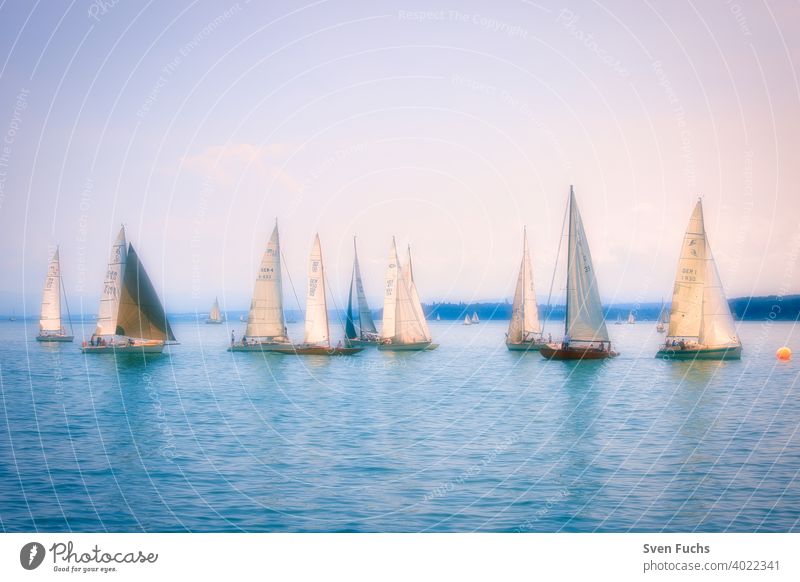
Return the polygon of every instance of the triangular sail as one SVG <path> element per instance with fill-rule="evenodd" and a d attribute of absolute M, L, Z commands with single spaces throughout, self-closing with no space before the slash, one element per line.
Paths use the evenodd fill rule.
<path fill-rule="evenodd" d="M 354 262 L 348 299 L 347 316 L 345 327 L 346 338 L 354 339 L 358 339 L 364 334 L 377 334 L 377 330 L 368 305 L 361 276 L 355 240 L 354 237 Z"/>
<path fill-rule="evenodd" d="M 122 282 L 125 269 L 127 254 L 127 245 L 124 226 L 122 227 L 112 247 L 99 308 L 95 334 L 105 336 L 116 334 L 117 324 L 117 319 L 122 291 Z"/>
<path fill-rule="evenodd" d="M 281 270 L 280 247 L 278 228 L 276 224 L 261 261 L 256 281 L 247 322 L 246 336 L 250 338 L 285 338 L 285 321 L 284 317 Z"/>
<path fill-rule="evenodd" d="M 706 282 L 706 240 L 702 204 L 698 201 L 693 211 L 684 237 L 676 275 L 670 312 L 670 322 L 667 337 L 686 338 L 699 338 L 702 322 L 703 298 L 703 292 Z"/>
<path fill-rule="evenodd" d="M 59 251 L 57 248 L 49 264 L 47 277 L 46 277 L 43 291 L 40 318 L 40 330 L 43 332 L 60 332 L 62 328 L 61 319 L 61 281 Z"/>
<path fill-rule="evenodd" d="M 430 341 L 430 336 L 415 285 L 411 278 L 410 272 L 405 267 L 400 267 L 398 273 L 396 319 L 396 328 L 395 341 L 400 344 Z"/>
<path fill-rule="evenodd" d="M 117 317 L 116 335 L 153 340 L 170 341 L 175 341 L 174 335 L 166 318 L 165 312 L 154 287 L 138 257 L 132 245 L 128 246 L 125 267 Z"/>
<path fill-rule="evenodd" d="M 540 334 L 541 330 L 532 272 L 531 263 L 526 230 L 523 237 L 523 253 L 518 276 L 512 308 L 512 313 L 508 331 L 508 341 L 512 343 L 521 343 L 529 334 Z"/>
<path fill-rule="evenodd" d="M 317 345 L 322 344 L 329 345 L 329 329 L 326 298 L 325 293 L 325 279 L 320 240 L 317 234 L 313 243 L 308 265 L 308 285 L 306 303 L 305 330 L 305 343 Z"/>
<path fill-rule="evenodd" d="M 477 323 L 480 321 L 478 316 L 477 312 L 473 312 L 472 318 L 471 319 L 473 323 Z"/>
<path fill-rule="evenodd" d="M 397 309 L 398 287 L 399 264 L 395 240 L 393 239 L 391 244 L 385 281 L 384 296 L 384 303 L 381 332 L 380 337 L 385 340 L 394 338 L 396 334 L 397 324 Z"/>
<path fill-rule="evenodd" d="M 219 305 L 217 297 L 215 300 L 210 311 L 209 319 L 213 321 L 221 321 L 221 314 Z"/>
<path fill-rule="evenodd" d="M 413 339 L 409 340 L 414 342 L 421 341 L 431 341 L 431 337 L 427 321 L 421 303 L 413 276 L 411 250 L 409 245 L 408 250 L 408 272 L 406 276 L 405 269 L 401 269 L 401 273 L 409 288 L 410 302 L 415 315 L 416 323 L 408 331 Z M 419 329 L 419 333 L 417 333 L 417 325 Z"/>
<path fill-rule="evenodd" d="M 567 307 L 565 330 L 571 341 L 595 342 L 600 340 L 608 343 L 609 339 L 588 243 L 573 190 L 570 188 L 570 214 L 568 248 Z"/>
<path fill-rule="evenodd" d="M 700 343 L 710 346 L 731 345 L 741 345 L 736 333 L 735 324 L 724 291 L 708 240 L 706 237 L 706 284 L 703 297 L 703 310 L 700 334 Z"/>

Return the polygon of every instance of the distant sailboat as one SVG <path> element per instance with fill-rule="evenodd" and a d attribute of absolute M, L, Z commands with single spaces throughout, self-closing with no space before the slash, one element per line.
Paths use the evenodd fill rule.
<path fill-rule="evenodd" d="M 252 297 L 245 334 L 240 341 L 233 343 L 227 350 L 232 352 L 270 351 L 274 348 L 292 347 L 288 338 L 284 317 L 283 304 L 280 243 L 277 221 L 262 258 Z"/>
<path fill-rule="evenodd" d="M 665 306 L 662 298 L 661 306 L 658 318 L 658 322 L 656 327 L 657 333 L 664 333 L 666 330 L 666 317 Z"/>
<path fill-rule="evenodd" d="M 476 324 L 480 322 L 477 312 L 473 312 L 473 314 L 471 320 L 473 324 Z"/>
<path fill-rule="evenodd" d="M 565 360 L 598 359 L 613 357 L 618 354 L 611 349 L 611 344 L 605 322 L 596 279 L 594 272 L 588 243 L 572 186 L 570 187 L 569 204 L 569 232 L 568 236 L 566 313 L 564 338 L 560 344 L 549 344 L 541 348 L 540 353 L 547 359 Z"/>
<path fill-rule="evenodd" d="M 666 359 L 740 359 L 742 350 L 742 345 L 736 333 L 734 321 L 727 302 L 705 229 L 702 205 L 702 201 L 698 200 L 691 217 L 684 238 L 676 276 L 669 318 L 669 326 L 665 343 L 655 356 Z"/>
<path fill-rule="evenodd" d="M 473 322 L 472 321 L 468 315 L 465 315 L 464 322 L 463 320 L 463 325 L 472 325 Z"/>
<path fill-rule="evenodd" d="M 209 316 L 205 323 L 208 324 L 222 324 L 225 320 L 224 316 L 221 313 L 218 300 L 215 296 L 215 300 L 210 311 Z"/>
<path fill-rule="evenodd" d="M 244 315 L 240 315 L 239 319 L 241 323 L 242 322 L 246 322 L 247 320 L 247 319 Z"/>
<path fill-rule="evenodd" d="M 395 241 L 393 237 L 390 250 L 389 261 L 384 292 L 384 307 L 379 349 L 390 351 L 415 351 L 436 349 L 437 345 L 432 343 L 431 336 L 414 281 L 410 253 L 407 267 L 400 266 Z"/>
<path fill-rule="evenodd" d="M 166 341 L 176 341 L 155 289 L 137 255 L 132 244 L 127 244 L 124 227 L 122 227 L 112 247 L 97 319 L 96 329 L 90 342 L 85 342 L 81 348 L 84 353 L 118 353 L 122 352 L 145 353 L 161 353 Z"/>
<path fill-rule="evenodd" d="M 354 238 L 354 260 L 347 306 L 345 333 L 345 341 L 348 346 L 377 346 L 379 337 L 366 297 L 363 285 L 358 258 L 355 237 Z"/>
<path fill-rule="evenodd" d="M 523 252 L 512 307 L 511 319 L 506 336 L 506 344 L 508 349 L 512 351 L 538 351 L 544 345 L 536 298 L 526 228 L 523 232 Z"/>
<path fill-rule="evenodd" d="M 621 316 L 618 312 L 617 317 L 615 323 L 615 325 L 622 325 L 623 323 L 623 319 L 622 321 Z"/>
<path fill-rule="evenodd" d="M 633 310 L 632 309 L 629 313 L 627 320 L 627 324 L 635 324 L 636 322 L 636 318 L 635 314 Z"/>
<path fill-rule="evenodd" d="M 326 356 L 351 355 L 362 351 L 364 347 L 332 347 L 330 339 L 330 333 L 325 286 L 325 275 L 320 240 L 317 234 L 312 245 L 308 266 L 308 283 L 307 290 L 304 340 L 302 344 L 281 347 L 271 350 L 279 353 L 303 355 L 319 355 Z"/>
<path fill-rule="evenodd" d="M 441 318 L 439 314 L 437 313 L 436 317 L 436 321 L 441 321 Z"/>
<path fill-rule="evenodd" d="M 66 298 L 65 290 L 63 289 L 59 255 L 59 251 L 57 247 L 50 262 L 44 286 L 41 307 L 39 333 L 36 339 L 42 342 L 72 342 L 74 337 Z M 68 334 L 62 322 L 61 311 L 61 302 L 62 292 L 67 308 L 67 318 L 70 328 Z"/>

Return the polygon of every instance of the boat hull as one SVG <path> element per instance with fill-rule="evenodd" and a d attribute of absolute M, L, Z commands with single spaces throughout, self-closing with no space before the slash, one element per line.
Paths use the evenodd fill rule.
<path fill-rule="evenodd" d="M 570 347 L 564 348 L 545 345 L 540 350 L 540 354 L 545 358 L 551 360 L 598 360 L 616 357 L 618 353 L 614 351 L 600 351 L 594 348 L 584 348 Z"/>
<path fill-rule="evenodd" d="M 159 354 L 163 352 L 164 342 L 153 342 L 151 343 L 142 343 L 131 345 L 119 344 L 100 346 L 85 345 L 81 347 L 81 351 L 86 354 Z"/>
<path fill-rule="evenodd" d="M 379 344 L 378 349 L 382 351 L 431 351 L 437 349 L 439 345 L 431 342 L 414 342 L 416 343 L 400 344 Z"/>
<path fill-rule="evenodd" d="M 74 336 L 70 335 L 40 335 L 36 337 L 36 341 L 43 342 L 71 342 L 74 340 Z"/>
<path fill-rule="evenodd" d="M 272 352 L 281 350 L 288 347 L 291 348 L 291 344 L 281 343 L 255 343 L 244 345 L 239 343 L 231 346 L 226 350 L 229 352 Z"/>
<path fill-rule="evenodd" d="M 208 319 L 204 322 L 207 324 L 220 324 L 225 323 L 221 320 L 216 320 Z"/>
<path fill-rule="evenodd" d="M 332 356 L 344 356 L 353 355 L 364 350 L 364 347 L 337 347 L 315 346 L 298 346 L 288 346 L 270 350 L 276 353 L 292 355 Z"/>
<path fill-rule="evenodd" d="M 530 351 L 532 352 L 540 350 L 548 344 L 540 342 L 534 341 L 528 341 L 530 342 L 510 343 L 506 343 L 507 349 L 510 351 L 522 351 L 526 352 Z"/>
<path fill-rule="evenodd" d="M 378 340 L 374 340 L 372 341 L 368 340 L 356 339 L 345 339 L 345 345 L 348 347 L 374 347 L 378 346 Z"/>
<path fill-rule="evenodd" d="M 742 347 L 740 346 L 687 349 L 681 349 L 678 347 L 661 348 L 654 357 L 666 360 L 736 360 L 741 359 Z"/>

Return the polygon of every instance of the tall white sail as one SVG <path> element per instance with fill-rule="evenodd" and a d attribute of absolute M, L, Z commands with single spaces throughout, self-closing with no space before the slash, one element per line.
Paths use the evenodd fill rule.
<path fill-rule="evenodd" d="M 698 343 L 709 346 L 739 345 L 734 322 L 724 292 L 705 229 L 702 202 L 698 200 L 690 219 L 683 243 L 676 276 L 669 322 L 668 337 L 697 339 Z"/>
<path fill-rule="evenodd" d="M 325 289 L 324 269 L 320 241 L 317 233 L 314 240 L 309 258 L 308 269 L 308 286 L 306 302 L 305 331 L 304 343 L 317 345 L 322 344 L 329 345 L 329 327 Z"/>
<path fill-rule="evenodd" d="M 565 328 L 570 340 L 592 342 L 601 341 L 608 342 L 609 339 L 588 243 L 573 190 L 570 188 L 570 205 L 568 251 L 567 300 L 567 308 Z"/>
<path fill-rule="evenodd" d="M 209 315 L 209 319 L 215 321 L 221 321 L 221 314 L 218 300 L 215 296 L 215 300 L 210 311 Z"/>
<path fill-rule="evenodd" d="M 261 261 L 251 303 L 246 330 L 246 336 L 250 338 L 266 338 L 285 337 L 285 322 L 284 318 L 281 270 L 280 247 L 278 228 L 276 224 Z"/>
<path fill-rule="evenodd" d="M 46 277 L 43 291 L 40 318 L 40 331 L 45 332 L 60 332 L 62 328 L 61 321 L 61 278 L 60 269 L 59 250 L 57 247 L 49 265 L 47 277 Z"/>
<path fill-rule="evenodd" d="M 512 308 L 512 313 L 508 331 L 508 340 L 512 343 L 521 343 L 529 334 L 540 334 L 541 330 L 532 272 L 531 263 L 526 230 L 524 230 L 523 251 Z"/>
<path fill-rule="evenodd" d="M 117 334 L 117 323 L 122 287 L 123 276 L 127 259 L 127 244 L 124 225 L 120 230 L 112 248 L 105 278 L 103 291 L 101 297 L 95 334 L 104 336 Z"/>
<path fill-rule="evenodd" d="M 397 298 L 398 294 L 398 285 L 399 263 L 395 241 L 393 237 L 390 249 L 384 292 L 384 306 L 383 311 L 382 326 L 380 334 L 380 339 L 390 339 L 395 337 L 396 333 Z"/>
<path fill-rule="evenodd" d="M 396 320 L 394 342 L 403 344 L 430 341 L 430 335 L 427 328 L 427 323 L 422 315 L 422 309 L 415 286 L 411 278 L 411 274 L 408 269 L 401 266 L 398 271 L 397 297 L 395 318 Z"/>
<path fill-rule="evenodd" d="M 415 339 L 412 341 L 430 341 L 431 337 L 427 321 L 421 303 L 413 276 L 411 251 L 410 244 L 408 250 L 408 265 L 407 276 L 403 276 L 407 283 L 409 288 L 410 302 L 413 308 L 416 320 L 422 339 Z M 417 338 L 421 336 L 415 332 L 413 337 Z"/>

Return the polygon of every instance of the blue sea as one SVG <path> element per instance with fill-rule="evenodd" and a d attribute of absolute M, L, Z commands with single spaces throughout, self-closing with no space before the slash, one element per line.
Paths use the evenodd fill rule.
<path fill-rule="evenodd" d="M 231 328 L 186 322 L 173 324 L 180 344 L 153 358 L 83 355 L 79 352 L 80 328 L 74 344 L 46 345 L 35 343 L 36 322 L 0 322 L 0 529 L 7 531 L 190 531 L 457 532 L 794 531 L 800 530 L 800 357 L 790 362 L 776 362 L 774 349 L 787 344 L 800 354 L 800 334 L 794 324 L 751 322 L 739 324 L 745 349 L 742 361 L 682 363 L 653 358 L 659 339 L 652 322 L 608 327 L 621 357 L 601 362 L 547 362 L 537 354 L 510 353 L 503 347 L 505 321 L 468 326 L 450 322 L 431 323 L 432 333 L 442 347 L 432 352 L 396 354 L 367 350 L 354 357 L 324 358 L 225 352 Z M 302 337 L 301 324 L 293 324 L 289 334 Z"/>

